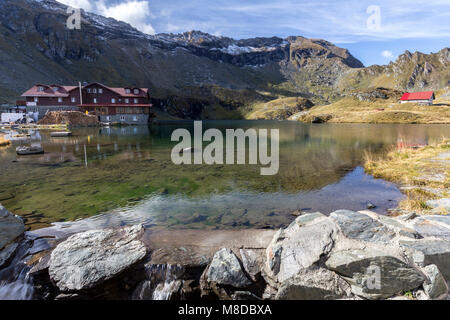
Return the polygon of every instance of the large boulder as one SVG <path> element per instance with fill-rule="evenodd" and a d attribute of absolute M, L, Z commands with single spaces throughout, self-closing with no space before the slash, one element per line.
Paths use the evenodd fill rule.
<path fill-rule="evenodd" d="M 363 213 L 346 210 L 339 210 L 330 214 L 330 217 L 335 220 L 342 232 L 347 238 L 364 241 L 375 242 L 380 242 L 387 243 L 395 236 L 395 232 L 384 225 L 380 222 L 375 220 Z"/>
<path fill-rule="evenodd" d="M 278 231 L 266 251 L 267 260 L 266 263 L 266 269 L 268 276 L 277 282 L 281 283 L 290 278 L 298 274 L 301 270 L 306 269 L 319 261 L 322 256 L 327 254 L 331 251 L 337 231 L 337 226 L 330 219 L 319 213 L 312 213 L 298 217 L 287 229 Z"/>
<path fill-rule="evenodd" d="M 433 264 L 437 266 L 447 281 L 450 281 L 450 241 L 438 239 L 419 239 L 409 241 L 405 240 L 399 242 L 400 246 L 404 249 L 406 253 L 414 262 L 420 266 L 425 266 Z"/>
<path fill-rule="evenodd" d="M 131 226 L 120 229 L 115 229 L 93 230 L 73 235 L 56 247 L 51 254 L 49 265 L 49 276 L 61 291 L 67 291 L 89 289 L 120 274 L 125 270 L 141 260 L 146 256 L 146 248 L 143 242 L 139 240 L 144 229 L 141 225 Z"/>
<path fill-rule="evenodd" d="M 208 281 L 220 285 L 226 285 L 231 286 L 237 288 L 244 288 L 250 286 L 252 282 L 249 279 L 244 272 L 238 258 L 231 249 L 223 248 L 216 252 L 210 265 L 206 275 Z"/>
<path fill-rule="evenodd" d="M 365 249 L 354 249 L 339 251 L 332 253 L 326 263 L 327 268 L 336 272 L 343 277 L 350 283 L 353 293 L 359 296 L 369 299 L 378 299 L 387 298 L 400 293 L 418 288 L 424 281 L 424 276 L 413 267 L 395 257 L 388 255 L 382 251 L 368 247 Z"/>
<path fill-rule="evenodd" d="M 24 224 L 21 218 L 10 213 L 7 209 L 0 205 L 0 251 L 4 249 L 7 245 L 13 242 L 18 238 L 22 236 L 25 230 Z"/>
<path fill-rule="evenodd" d="M 429 298 L 435 300 L 443 300 L 447 299 L 448 293 L 448 287 L 446 282 L 443 276 L 436 265 L 427 265 L 423 270 L 428 279 L 423 285 L 424 291 Z"/>
<path fill-rule="evenodd" d="M 340 277 L 335 273 L 324 268 L 317 267 L 313 267 L 301 271 L 291 278 L 283 282 L 274 298 L 278 300 L 325 300 L 347 298 L 351 296 L 350 286 Z"/>

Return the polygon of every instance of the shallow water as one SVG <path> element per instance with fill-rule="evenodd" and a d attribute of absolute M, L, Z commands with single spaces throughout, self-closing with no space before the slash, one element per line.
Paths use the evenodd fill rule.
<path fill-rule="evenodd" d="M 175 145 L 170 139 L 172 131 L 181 126 L 192 130 L 193 122 L 171 122 L 145 127 L 93 128 L 75 129 L 73 138 L 52 138 L 47 131 L 32 132 L 29 139 L 13 141 L 12 146 L 0 149 L 0 202 L 10 210 L 25 217 L 28 228 L 35 229 L 47 226 L 51 223 L 69 221 L 96 216 L 84 221 L 97 225 L 120 225 L 139 222 L 173 228 L 226 228 L 277 227 L 287 224 L 293 219 L 292 212 L 298 210 L 329 212 L 343 208 L 358 210 L 365 209 L 368 201 L 376 205 L 376 211 L 384 213 L 403 196 L 393 184 L 367 176 L 361 167 L 364 152 L 381 153 L 401 139 L 411 144 L 424 144 L 450 135 L 450 127 L 443 125 L 395 125 L 333 124 L 313 125 L 282 121 L 203 121 L 204 129 L 215 127 L 223 130 L 227 128 L 280 128 L 280 170 L 276 176 L 260 176 L 260 165 L 174 165 L 170 159 L 171 148 Z M 47 152 L 43 155 L 19 157 L 14 152 L 17 145 L 41 144 Z"/>

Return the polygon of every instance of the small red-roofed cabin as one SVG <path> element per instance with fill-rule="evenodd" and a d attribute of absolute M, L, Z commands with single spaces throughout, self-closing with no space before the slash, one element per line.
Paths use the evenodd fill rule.
<path fill-rule="evenodd" d="M 424 92 L 404 93 L 400 100 L 401 103 L 406 103 L 411 102 L 420 104 L 425 105 L 432 105 L 435 98 L 434 92 L 432 91 L 428 91 Z"/>

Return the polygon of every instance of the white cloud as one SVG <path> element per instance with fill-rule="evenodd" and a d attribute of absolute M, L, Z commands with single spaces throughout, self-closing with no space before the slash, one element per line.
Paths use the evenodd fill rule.
<path fill-rule="evenodd" d="M 383 51 L 382 51 L 381 55 L 386 58 L 390 59 L 394 58 L 394 56 L 392 52 L 393 51 L 385 50 Z"/>
<path fill-rule="evenodd" d="M 151 15 L 149 5 L 149 1 L 145 0 L 127 0 L 117 4 L 108 4 L 103 0 L 59 0 L 60 2 L 76 8 L 81 8 L 87 11 L 93 12 L 104 16 L 113 18 L 117 20 L 123 21 L 128 23 L 137 29 L 148 34 L 155 34 L 155 30 L 149 22 Z"/>

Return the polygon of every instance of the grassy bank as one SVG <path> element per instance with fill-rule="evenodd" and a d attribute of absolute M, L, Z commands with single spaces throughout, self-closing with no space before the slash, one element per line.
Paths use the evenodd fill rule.
<path fill-rule="evenodd" d="M 398 183 L 406 194 L 407 198 L 399 203 L 399 209 L 415 211 L 419 213 L 426 214 L 431 212 L 431 208 L 426 205 L 426 200 L 436 199 L 450 196 L 450 180 L 449 176 L 450 166 L 450 139 L 443 139 L 442 141 L 422 147 L 414 148 L 400 143 L 397 148 L 390 151 L 384 156 L 376 157 L 369 153 L 365 154 L 365 168 L 367 172 L 375 177 Z M 444 214 L 448 214 L 444 208 L 439 213 Z"/>
<path fill-rule="evenodd" d="M 352 97 L 347 97 L 339 101 L 329 105 L 313 107 L 308 114 L 302 117 L 300 121 L 310 122 L 317 117 L 328 119 L 326 122 L 339 123 L 419 123 L 423 124 L 442 123 L 450 123 L 450 102 L 437 102 L 431 106 L 423 106 L 413 103 L 401 104 L 396 101 L 389 99 L 377 99 L 374 101 L 360 101 L 356 98 Z"/>

